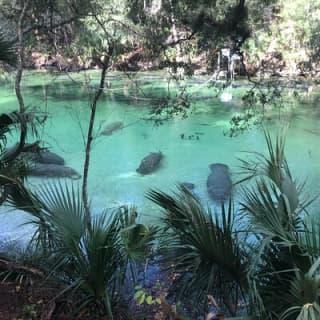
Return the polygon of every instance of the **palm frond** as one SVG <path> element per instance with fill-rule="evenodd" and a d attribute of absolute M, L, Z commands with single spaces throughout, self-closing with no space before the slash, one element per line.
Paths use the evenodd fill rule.
<path fill-rule="evenodd" d="M 47 184 L 38 188 L 36 192 L 37 196 L 41 201 L 43 205 L 43 211 L 45 215 L 45 223 L 50 229 L 50 236 L 52 239 L 51 243 L 54 247 L 59 246 L 61 242 L 66 246 L 73 246 L 74 244 L 79 242 L 84 233 L 86 228 L 85 215 L 84 209 L 81 196 L 80 188 L 72 184 L 71 185 L 63 185 L 59 182 L 55 183 Z M 38 228 L 42 227 L 42 220 L 38 220 Z"/>
<path fill-rule="evenodd" d="M 4 129 L 9 128 L 10 131 L 12 127 L 13 128 L 18 130 L 22 126 L 27 129 L 28 132 L 31 132 L 32 136 L 39 137 L 39 132 L 38 128 L 45 122 L 47 118 L 47 114 L 41 111 L 35 107 L 28 107 L 24 113 L 20 113 L 19 111 L 15 111 L 4 114 L 1 115 L 0 122 L 0 129 Z"/>
<path fill-rule="evenodd" d="M 308 303 L 303 306 L 296 320 L 316 320 L 320 318 L 320 304 L 315 302 L 313 303 Z"/>
<path fill-rule="evenodd" d="M 153 242 L 156 228 L 146 226 L 135 222 L 135 207 L 126 210 L 104 211 L 99 215 L 92 217 L 90 226 L 88 225 L 79 187 L 75 185 L 52 183 L 40 187 L 33 193 L 19 183 L 10 197 L 10 204 L 28 212 L 33 217 L 31 222 L 36 228 L 34 239 L 43 254 L 46 262 L 42 265 L 49 275 L 66 284 L 65 292 L 72 292 L 79 291 L 84 294 L 84 299 L 79 307 L 92 303 L 99 305 L 112 319 L 112 304 L 118 297 L 128 269 L 128 262 L 134 261 L 147 255 Z"/>
<path fill-rule="evenodd" d="M 262 177 L 255 182 L 253 187 L 247 188 L 243 188 L 242 193 L 242 200 L 240 204 L 243 212 L 248 215 L 251 225 L 258 229 L 255 231 L 269 237 L 277 237 L 288 242 L 295 240 L 294 234 L 301 229 L 302 221 L 298 214 L 295 210 L 291 210 L 290 202 L 285 194 L 283 194 L 273 182 L 265 178 Z"/>
<path fill-rule="evenodd" d="M 129 208 L 126 206 L 121 208 L 121 213 L 120 217 L 121 221 L 121 236 L 122 246 L 125 254 L 131 262 L 135 262 L 147 258 L 150 253 L 151 248 L 155 239 L 155 236 L 158 230 L 156 227 L 143 224 L 136 223 L 137 215 L 137 208 L 133 206 Z"/>
<path fill-rule="evenodd" d="M 318 228 L 315 224 L 311 227 L 306 223 L 305 214 L 307 208 L 315 199 L 302 199 L 304 183 L 300 184 L 293 179 L 284 153 L 285 141 L 283 134 L 277 134 L 275 143 L 272 143 L 271 134 L 264 132 L 269 154 L 253 153 L 254 159 L 240 161 L 242 168 L 247 175 L 244 180 L 253 179 L 248 187 L 243 187 L 242 192 L 241 209 L 244 216 L 258 240 L 256 249 L 252 248 L 255 255 L 248 273 L 250 288 L 254 300 L 259 301 L 259 310 L 263 318 L 278 318 L 282 314 L 285 319 L 296 319 L 304 303 L 314 303 L 309 301 L 315 292 L 318 285 L 314 277 L 310 277 L 308 271 L 311 267 L 313 259 L 319 258 L 319 240 L 317 236 Z M 301 301 L 304 294 L 308 297 L 307 301 Z M 307 295 L 307 286 L 310 290 Z M 275 301 L 275 293 L 278 293 Z"/>
<path fill-rule="evenodd" d="M 307 273 L 303 274 L 299 271 L 295 271 L 295 276 L 290 282 L 289 291 L 286 295 L 288 309 L 281 315 L 281 319 L 299 319 L 303 320 L 312 319 L 318 319 L 320 315 L 320 292 L 319 294 L 320 286 L 320 277 L 319 273 L 320 257 L 312 265 Z"/>
<path fill-rule="evenodd" d="M 16 111 L 5 113 L 0 114 L 0 139 L 2 143 L 1 146 L 3 151 L 4 147 L 6 144 L 6 135 L 12 132 L 13 129 L 18 130 L 22 127 L 25 130 L 29 132 L 35 137 L 39 137 L 39 127 L 44 123 L 47 118 L 47 113 L 41 112 L 36 108 L 27 108 L 26 112 L 22 113 Z"/>
<path fill-rule="evenodd" d="M 251 159 L 239 159 L 240 163 L 241 174 L 246 176 L 240 181 L 245 181 L 258 176 L 268 176 L 280 189 L 284 175 L 291 177 L 291 174 L 285 158 L 284 150 L 285 146 L 285 137 L 283 132 L 279 133 L 276 137 L 275 146 L 272 142 L 272 139 L 270 135 L 267 131 L 264 131 L 265 140 L 267 145 L 268 152 L 267 156 L 259 152 L 247 152 L 251 157 Z"/>
<path fill-rule="evenodd" d="M 233 228 L 234 219 L 232 203 L 230 201 L 228 209 L 223 206 L 220 213 L 213 214 L 210 209 L 205 210 L 199 202 L 188 190 L 180 185 L 179 190 L 173 197 L 160 191 L 152 190 L 147 194 L 147 198 L 156 203 L 163 209 L 162 220 L 165 228 L 160 245 L 164 263 L 169 263 L 171 268 L 180 275 L 176 282 L 180 296 L 188 296 L 193 298 L 200 304 L 204 302 L 206 295 L 219 292 L 220 297 L 232 297 L 231 293 L 247 286 L 246 279 L 247 263 L 246 254 L 241 245 L 236 232 Z"/>
<path fill-rule="evenodd" d="M 114 281 L 118 269 L 123 263 L 122 256 L 119 249 L 120 245 L 119 240 L 119 235 L 121 227 L 118 213 L 112 214 L 105 212 L 97 216 L 92 219 L 92 227 L 90 231 L 86 232 L 83 241 L 88 263 L 88 273 L 81 275 L 86 277 L 87 283 L 87 290 L 91 291 L 98 298 L 104 297 L 106 289 Z"/>
<path fill-rule="evenodd" d="M 57 212 L 53 211 L 48 220 L 53 232 L 54 244 L 46 258 L 45 266 L 51 276 L 67 285 L 65 291 L 73 292 L 77 291 L 84 294 L 84 298 L 78 310 L 90 303 L 96 303 L 112 318 L 112 313 L 111 304 L 106 302 L 115 298 L 115 292 L 119 292 L 119 288 L 116 287 L 117 283 L 118 275 L 125 266 L 120 249 L 119 235 L 120 231 L 120 222 L 118 214 L 110 214 L 110 212 L 104 212 L 99 215 L 92 218 L 90 228 L 88 228 L 84 214 L 77 213 L 73 211 L 68 213 L 68 217 L 64 220 L 60 210 L 59 195 L 55 195 L 53 199 L 54 206 L 51 208 L 58 208 Z M 62 202 L 66 204 L 65 200 L 61 197 Z M 72 223 L 67 226 L 66 223 Z"/>
<path fill-rule="evenodd" d="M 39 218 L 41 214 L 43 208 L 45 207 L 40 198 L 28 188 L 24 186 L 21 182 L 9 178 L 5 176 L 0 177 L 3 181 L 3 183 L 7 180 L 10 190 L 8 200 L 8 204 L 14 208 L 27 212 L 36 217 Z"/>
<path fill-rule="evenodd" d="M 280 246 L 271 240 L 263 249 L 258 258 L 258 264 L 250 266 L 249 278 L 253 297 L 253 300 L 258 302 L 257 306 L 263 319 L 272 315 L 272 317 L 278 318 L 280 314 L 290 306 L 288 303 L 288 298 L 291 294 L 288 294 L 288 289 L 292 280 L 295 276 L 295 272 L 299 270 L 295 265 L 295 259 L 289 248 L 285 246 Z M 277 299 L 275 299 L 275 294 L 277 295 Z"/>
<path fill-rule="evenodd" d="M 307 217 L 304 221 L 304 231 L 303 229 L 301 233 L 300 231 L 298 242 L 301 247 L 305 250 L 308 255 L 308 256 L 313 257 L 315 258 L 320 256 L 320 223 L 319 218 L 315 217 Z"/>
<path fill-rule="evenodd" d="M 268 151 L 267 155 L 257 152 L 248 152 L 248 154 L 254 155 L 254 158 L 248 159 L 239 159 L 241 171 L 240 174 L 244 174 L 246 176 L 237 183 L 240 183 L 258 177 L 268 177 L 288 199 L 293 212 L 299 205 L 299 200 L 298 196 L 301 192 L 302 184 L 299 185 L 298 182 L 293 180 L 284 152 L 285 148 L 285 139 L 284 132 L 277 133 L 276 142 L 272 143 L 271 135 L 265 130 L 264 133 Z"/>

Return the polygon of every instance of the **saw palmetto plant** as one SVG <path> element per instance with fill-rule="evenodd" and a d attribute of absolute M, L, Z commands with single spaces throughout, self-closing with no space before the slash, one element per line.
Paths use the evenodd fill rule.
<path fill-rule="evenodd" d="M 173 196 L 156 190 L 149 191 L 148 197 L 162 208 L 162 220 L 165 227 L 161 244 L 163 260 L 177 275 L 175 286 L 180 298 L 192 297 L 192 301 L 205 303 L 207 295 L 214 295 L 232 316 L 237 313 L 235 306 L 241 302 L 248 301 L 248 313 L 266 319 L 292 319 L 307 320 L 318 316 L 319 296 L 319 260 L 320 254 L 319 224 L 307 214 L 307 208 L 315 199 L 304 199 L 303 190 L 304 184 L 299 184 L 292 176 L 285 155 L 285 139 L 283 133 L 278 134 L 274 143 L 269 133 L 265 132 L 268 154 L 250 152 L 250 159 L 241 160 L 240 165 L 245 176 L 246 186 L 241 188 L 240 211 L 234 212 L 231 201 L 228 207 L 222 206 L 221 211 L 212 213 L 210 209 L 206 209 L 189 192 L 182 187 Z"/>
<path fill-rule="evenodd" d="M 281 315 L 281 320 L 290 319 L 290 317 L 295 318 L 298 320 L 303 320 L 307 319 L 314 320 L 320 318 L 320 308 L 319 304 L 320 298 L 320 277 L 319 273 L 320 257 L 311 266 L 307 273 L 302 274 L 300 270 L 295 272 L 295 275 L 289 284 L 289 293 L 286 297 L 291 299 L 288 302 L 293 306 L 289 308 Z"/>
<path fill-rule="evenodd" d="M 228 206 L 222 206 L 220 213 L 213 213 L 209 208 L 205 209 L 193 195 L 186 189 L 180 186 L 178 193 L 172 196 L 159 191 L 153 190 L 148 193 L 148 198 L 158 204 L 163 210 L 162 220 L 165 229 L 160 246 L 160 250 L 163 257 L 163 262 L 179 275 L 174 283 L 174 288 L 177 292 L 178 298 L 189 297 L 195 304 L 206 305 L 208 295 L 212 295 L 226 307 L 232 315 L 236 314 L 237 305 L 239 297 L 246 298 L 241 294 L 247 289 L 247 279 L 248 257 L 239 236 L 235 231 L 235 225 L 233 207 L 231 201 Z"/>
<path fill-rule="evenodd" d="M 133 270 L 137 260 L 142 259 L 149 253 L 154 240 L 156 229 L 136 223 L 135 209 L 123 207 L 114 211 L 107 210 L 98 215 L 91 216 L 89 224 L 83 205 L 79 187 L 57 184 L 46 185 L 33 192 L 21 184 L 16 184 L 8 202 L 13 206 L 30 213 L 31 217 L 30 223 L 34 224 L 35 230 L 31 244 L 43 255 L 43 262 L 41 266 L 46 272 L 49 278 L 53 278 L 65 285 L 64 293 L 78 293 L 81 298 L 78 302 L 79 310 L 87 306 L 94 305 L 98 311 L 112 319 L 114 306 L 121 297 L 122 288 L 129 269 Z"/>
<path fill-rule="evenodd" d="M 242 188 L 241 206 L 242 213 L 248 220 L 248 224 L 257 239 L 256 248 L 253 252 L 255 257 L 251 262 L 248 273 L 254 299 L 259 302 L 260 312 L 264 318 L 277 319 L 282 315 L 287 319 L 296 319 L 300 313 L 300 319 L 309 319 L 306 312 L 302 312 L 303 306 L 308 303 L 317 305 L 319 301 L 318 290 L 318 276 L 319 272 L 318 263 L 314 264 L 319 257 L 319 245 L 317 229 L 314 224 L 307 224 L 308 218 L 307 208 L 315 199 L 303 199 L 303 184 L 299 184 L 292 177 L 284 152 L 285 140 L 282 134 L 277 135 L 275 144 L 273 144 L 270 134 L 265 133 L 268 150 L 268 156 L 259 153 L 254 155 L 257 160 L 250 162 L 242 161 L 242 169 L 251 173 L 252 186 Z"/>
<path fill-rule="evenodd" d="M 303 198 L 303 189 L 292 176 L 284 154 L 284 137 L 278 136 L 274 145 L 270 135 L 266 133 L 266 139 L 269 155 L 254 153 L 254 159 L 241 161 L 242 168 L 247 175 L 246 184 L 241 190 L 240 210 L 236 211 L 231 200 L 216 211 L 206 208 L 184 186 L 179 186 L 177 192 L 170 194 L 157 190 L 148 191 L 147 197 L 161 208 L 162 229 L 159 233 L 159 256 L 164 267 L 172 271 L 175 276 L 171 290 L 178 301 L 192 301 L 192 307 L 205 312 L 209 296 L 216 302 L 219 310 L 226 310 L 232 316 L 239 314 L 239 305 L 245 306 L 247 314 L 265 319 L 301 320 L 318 319 L 320 300 L 319 266 L 320 262 L 320 220 L 308 214 L 307 207 L 313 200 Z M 147 256 L 154 242 L 157 228 L 136 223 L 137 211 L 135 207 L 122 207 L 112 212 L 106 211 L 97 216 L 86 216 L 79 187 L 57 184 L 46 185 L 31 192 L 21 181 L 11 180 L 8 203 L 29 213 L 35 229 L 31 244 L 41 253 L 44 262 L 41 266 L 49 276 L 65 284 L 65 292 L 79 292 L 78 309 L 93 305 L 112 320 L 115 303 L 120 300 L 122 287 L 129 269 L 132 279 L 136 279 L 135 270 L 136 262 Z"/>
<path fill-rule="evenodd" d="M 45 120 L 46 116 L 33 109 L 22 114 L 16 111 L 0 114 L 0 184 L 1 190 L 0 203 L 2 203 L 6 200 L 8 193 L 11 192 L 13 184 L 17 181 L 22 182 L 28 173 L 29 166 L 32 165 L 32 161 L 29 161 L 27 157 L 23 156 L 30 150 L 35 149 L 40 150 L 39 141 L 27 144 L 25 141 L 29 135 L 37 138 L 39 134 L 38 126 L 42 124 Z M 20 132 L 20 141 L 17 143 L 9 147 L 7 145 L 7 136 L 15 132 Z"/>

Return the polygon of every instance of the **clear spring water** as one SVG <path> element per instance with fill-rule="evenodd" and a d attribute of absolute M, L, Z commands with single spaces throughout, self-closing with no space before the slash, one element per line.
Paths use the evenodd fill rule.
<path fill-rule="evenodd" d="M 163 76 L 153 72 L 136 78 L 142 86 L 137 90 L 134 81 L 118 74 L 111 74 L 108 78 L 109 88 L 99 102 L 96 121 L 95 132 L 109 122 L 122 120 L 126 127 L 110 136 L 99 136 L 95 139 L 91 157 L 88 189 L 94 213 L 98 214 L 105 207 L 115 207 L 122 204 L 133 204 L 137 206 L 141 220 L 156 223 L 160 209 L 144 197 L 149 188 L 155 188 L 165 191 L 174 190 L 177 182 L 190 182 L 195 184 L 195 192 L 204 204 L 212 205 L 206 190 L 206 180 L 209 173 L 209 163 L 220 162 L 227 164 L 233 173 L 233 180 L 236 181 L 239 162 L 237 158 L 245 156 L 244 151 L 266 152 L 262 129 L 254 128 L 234 138 L 227 137 L 222 133 L 229 129 L 229 121 L 232 115 L 239 110 L 240 102 L 238 98 L 241 88 L 233 91 L 234 99 L 228 103 L 220 102 L 214 90 L 204 85 L 205 78 L 192 79 L 188 91 L 193 94 L 192 105 L 195 111 L 186 119 L 172 119 L 156 127 L 153 122 L 141 120 L 147 116 L 150 109 L 149 94 L 160 97 L 166 93 L 167 84 Z M 23 92 L 27 105 L 31 107 L 35 106 L 48 113 L 49 117 L 44 126 L 40 131 L 44 145 L 65 158 L 67 165 L 82 173 L 84 158 L 84 146 L 83 135 L 86 135 L 90 113 L 87 84 L 94 86 L 98 80 L 98 73 L 90 73 L 67 76 L 69 75 L 25 74 L 23 82 Z M 320 150 L 319 146 L 320 126 L 320 106 L 296 103 L 287 105 L 280 118 L 276 115 L 270 117 L 267 127 L 273 134 L 280 128 L 289 124 L 287 133 L 286 154 L 293 175 L 301 179 L 307 178 L 307 193 L 314 195 L 320 192 Z M 19 227 L 28 217 L 23 213 L 2 208 L 1 223 L 0 227 L 2 238 L 20 238 L 29 233 L 29 229 Z M 160 168 L 150 175 L 142 176 L 135 171 L 142 158 L 148 154 L 159 150 L 165 155 Z M 0 112 L 12 111 L 18 108 L 12 82 L 5 82 L 0 85 Z M 29 178 L 29 184 L 34 187 L 39 184 L 56 179 L 36 178 Z M 134 99 L 136 93 L 142 99 Z M 237 200 L 237 189 L 234 196 Z M 185 138 L 180 138 L 183 133 Z"/>

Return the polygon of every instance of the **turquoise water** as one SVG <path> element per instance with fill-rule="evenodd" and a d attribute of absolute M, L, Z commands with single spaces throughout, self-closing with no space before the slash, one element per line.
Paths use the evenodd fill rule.
<path fill-rule="evenodd" d="M 97 136 L 94 142 L 91 158 L 88 187 L 94 213 L 99 213 L 103 209 L 125 204 L 134 204 L 138 206 L 138 211 L 142 221 L 150 221 L 156 223 L 160 210 L 144 196 L 150 187 L 167 191 L 174 190 L 177 182 L 191 182 L 195 184 L 195 193 L 205 205 L 212 205 L 206 190 L 206 180 L 209 173 L 209 163 L 220 162 L 227 164 L 233 173 L 233 180 L 237 180 L 238 162 L 237 158 L 246 156 L 244 151 L 266 151 L 262 129 L 254 128 L 237 137 L 229 138 L 222 133 L 228 129 L 231 116 L 238 111 L 241 104 L 237 96 L 241 93 L 234 91 L 234 100 L 229 103 L 220 102 L 215 91 L 203 84 L 205 77 L 190 81 L 189 92 L 193 93 L 192 105 L 195 111 L 186 119 L 172 119 L 156 127 L 153 122 L 141 120 L 147 116 L 152 103 L 147 99 L 150 94 L 159 97 L 165 93 L 166 81 L 161 74 L 145 74 L 136 79 L 144 86 L 136 92 L 134 83 L 116 73 L 108 77 L 109 87 L 99 103 L 95 128 L 96 133 L 108 123 L 121 120 L 126 127 L 110 136 Z M 72 75 L 73 79 L 66 75 L 52 76 L 47 74 L 25 75 L 23 82 L 23 91 L 28 107 L 36 106 L 49 114 L 48 120 L 40 131 L 44 145 L 65 158 L 67 165 L 82 173 L 84 158 L 84 144 L 83 135 L 86 135 L 90 113 L 87 85 L 94 87 L 97 82 L 97 73 Z M 301 179 L 307 178 L 307 193 L 314 195 L 320 191 L 320 150 L 319 146 L 320 124 L 320 109 L 312 105 L 303 104 L 287 106 L 287 112 L 279 119 L 275 116 L 266 124 L 272 133 L 281 127 L 288 125 L 286 153 L 293 175 Z M 7 208 L 2 208 L 2 222 L 1 229 L 2 237 L 23 237 L 30 229 L 16 227 L 28 218 L 20 212 L 7 212 Z M 148 154 L 159 150 L 165 155 L 161 167 L 150 175 L 142 176 L 136 172 L 142 158 Z M 12 83 L 7 82 L 0 85 L 0 111 L 4 112 L 16 109 L 17 105 Z M 29 183 L 33 188 L 44 182 L 57 180 L 45 178 L 29 178 Z M 181 135 L 199 137 L 199 139 L 181 139 Z M 237 188 L 234 196 L 237 201 Z M 138 94 L 142 99 L 137 99 Z"/>

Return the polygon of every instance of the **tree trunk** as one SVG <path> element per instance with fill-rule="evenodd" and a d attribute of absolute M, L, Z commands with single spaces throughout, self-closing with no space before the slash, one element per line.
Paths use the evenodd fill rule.
<path fill-rule="evenodd" d="M 25 111 L 25 106 L 23 98 L 21 92 L 21 82 L 23 70 L 24 56 L 24 49 L 23 28 L 23 22 L 30 0 L 25 0 L 24 5 L 19 17 L 18 22 L 17 28 L 18 40 L 17 50 L 18 58 L 17 72 L 15 80 L 15 90 L 19 105 L 20 111 L 23 114 Z"/>
<path fill-rule="evenodd" d="M 176 44 L 175 46 L 177 50 L 177 58 L 179 59 L 181 56 L 181 50 L 180 45 L 178 39 L 178 34 L 176 26 L 176 19 L 174 14 L 174 10 L 172 2 L 172 0 L 170 0 L 170 7 L 171 13 L 170 11 L 170 16 L 172 27 L 172 32 L 173 40 Z"/>
<path fill-rule="evenodd" d="M 23 27 L 23 23 L 30 1 L 31 0 L 25 0 L 23 7 L 18 20 L 17 29 L 18 39 L 17 52 L 18 58 L 17 71 L 15 81 L 15 88 L 16 96 L 18 101 L 20 113 L 20 139 L 18 147 L 13 155 L 12 155 L 10 160 L 14 160 L 20 153 L 24 146 L 27 133 L 27 127 L 24 115 L 25 115 L 25 105 L 23 97 L 21 91 L 21 82 L 23 70 L 24 58 L 24 48 Z"/>
<path fill-rule="evenodd" d="M 100 79 L 100 83 L 98 88 L 95 93 L 91 106 L 91 112 L 89 126 L 88 130 L 86 147 L 85 152 L 85 158 L 83 174 L 82 191 L 82 195 L 85 212 L 88 226 L 91 228 L 91 222 L 88 195 L 87 189 L 89 165 L 90 165 L 90 157 L 91 147 L 93 139 L 93 131 L 98 101 L 104 89 L 107 70 L 108 69 L 113 52 L 113 44 L 109 48 L 108 53 L 106 54 L 101 62 L 102 68 Z"/>

